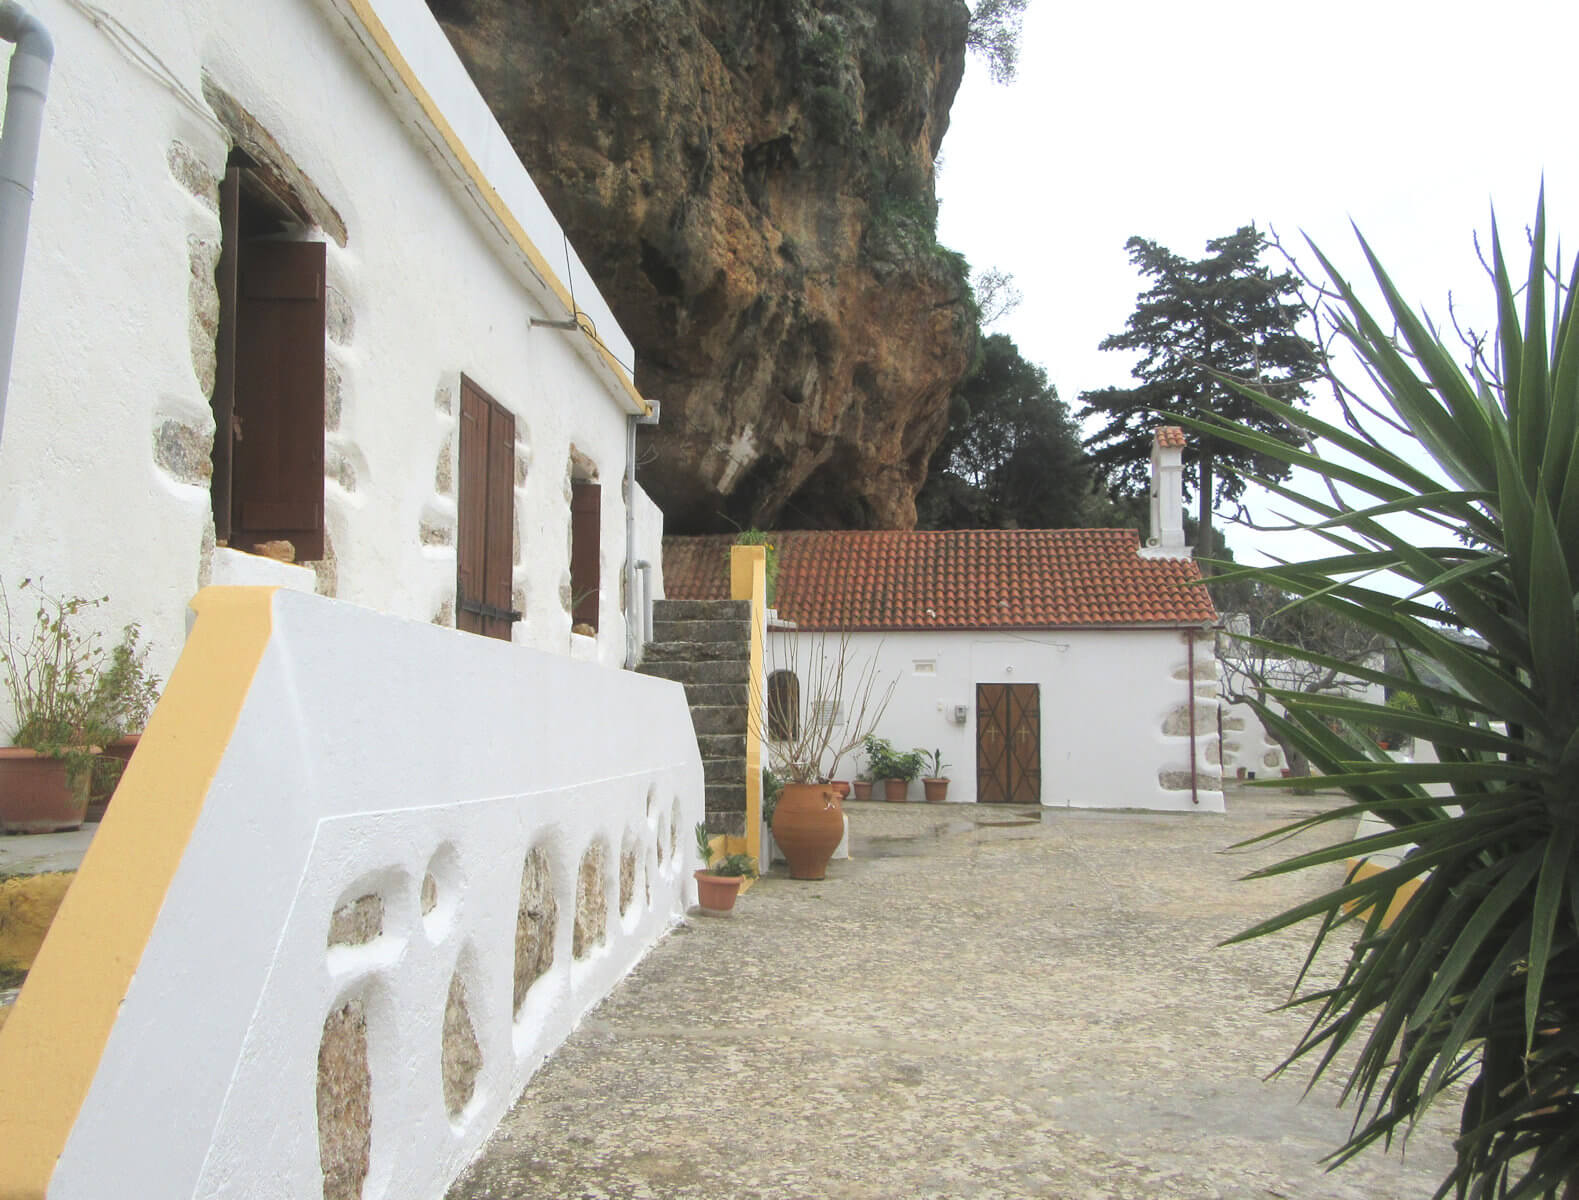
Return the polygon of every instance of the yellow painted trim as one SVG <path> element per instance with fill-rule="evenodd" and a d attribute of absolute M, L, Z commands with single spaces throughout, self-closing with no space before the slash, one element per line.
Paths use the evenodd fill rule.
<path fill-rule="evenodd" d="M 271 635 L 273 587 L 205 589 L 191 602 L 198 618 L 105 817 L 45 940 L 0 1039 L 0 1200 L 42 1200 L 96 1072 L 121 1004 L 141 960 L 169 886 L 180 863 Z"/>
<path fill-rule="evenodd" d="M 1418 877 L 1407 881 L 1399 886 L 1382 920 L 1382 928 L 1390 927 L 1421 885 L 1421 881 Z M 1347 863 L 1352 881 L 1359 881 L 1378 874 L 1387 869 L 1390 864 L 1376 864 L 1367 859 L 1349 859 Z M 1356 913 L 1361 920 L 1367 919 L 1371 910 L 1369 906 Z"/>
<path fill-rule="evenodd" d="M 762 863 L 761 827 L 762 823 L 762 754 L 764 671 L 764 642 L 766 622 L 766 585 L 765 578 L 766 548 L 760 545 L 736 545 L 730 549 L 731 599 L 751 601 L 750 636 L 750 659 L 746 745 L 746 832 L 747 852 L 758 860 L 759 869 L 765 870 L 769 864 Z"/>
<path fill-rule="evenodd" d="M 651 404 L 640 394 L 625 368 L 597 337 L 590 323 L 583 323 L 570 292 L 495 189 L 399 49 L 368 0 L 343 0 L 375 47 L 398 76 L 401 84 L 417 103 L 488 208 L 526 258 L 530 267 L 554 294 L 566 311 L 575 315 L 580 330 L 613 373 L 640 414 L 651 415 Z"/>

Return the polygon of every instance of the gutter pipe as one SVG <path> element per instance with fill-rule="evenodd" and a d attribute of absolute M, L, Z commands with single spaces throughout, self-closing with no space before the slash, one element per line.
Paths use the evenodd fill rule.
<path fill-rule="evenodd" d="M 6 111 L 0 138 L 0 437 L 3 437 L 4 418 L 13 352 L 27 234 L 47 87 L 54 51 L 52 40 L 44 25 L 13 0 L 0 0 L 0 37 L 16 44 L 8 71 Z"/>

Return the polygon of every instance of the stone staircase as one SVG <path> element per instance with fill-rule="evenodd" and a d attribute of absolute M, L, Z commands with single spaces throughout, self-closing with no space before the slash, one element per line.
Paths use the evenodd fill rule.
<path fill-rule="evenodd" d="M 684 684 L 704 768 L 708 832 L 738 837 L 745 834 L 747 698 L 750 667 L 750 602 L 661 600 L 654 603 L 654 641 L 647 645 L 639 672 Z"/>

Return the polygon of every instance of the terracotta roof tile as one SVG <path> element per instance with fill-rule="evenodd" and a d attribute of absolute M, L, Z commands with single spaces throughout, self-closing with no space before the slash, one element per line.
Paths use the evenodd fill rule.
<path fill-rule="evenodd" d="M 1162 426 L 1157 429 L 1155 435 L 1156 443 L 1160 446 L 1168 448 L 1184 448 L 1186 444 L 1186 436 L 1184 431 L 1181 427 L 1173 426 Z"/>
<path fill-rule="evenodd" d="M 1217 619 L 1213 607 L 1193 561 L 1141 557 L 1135 530 L 846 531 L 783 532 L 770 535 L 780 557 L 776 607 L 783 618 L 807 629 L 894 630 L 1076 627 L 1081 626 L 1196 625 Z M 665 538 L 663 571 L 666 596 L 678 599 L 722 599 L 728 596 L 727 554 L 734 537 L 727 535 Z"/>

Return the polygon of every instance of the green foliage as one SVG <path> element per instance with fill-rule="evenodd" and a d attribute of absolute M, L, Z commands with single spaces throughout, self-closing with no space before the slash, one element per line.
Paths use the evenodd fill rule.
<path fill-rule="evenodd" d="M 998 333 L 983 339 L 980 366 L 956 388 L 950 403 L 950 428 L 931 459 L 926 480 L 917 498 L 919 529 L 1029 528 L 1078 527 L 1092 484 L 1076 425 L 1042 369 L 1024 358 L 1012 339 Z"/>
<path fill-rule="evenodd" d="M 711 836 L 706 827 L 705 823 L 699 822 L 694 827 L 695 838 L 699 861 L 705 869 L 708 865 L 712 856 Z"/>
<path fill-rule="evenodd" d="M 778 775 L 765 766 L 762 770 L 762 820 L 771 827 L 772 821 L 784 782 Z"/>
<path fill-rule="evenodd" d="M 1000 83 L 1012 82 L 1017 71 L 1023 14 L 1029 0 L 978 0 L 971 14 L 967 34 L 967 48 L 985 57 L 993 81 Z"/>
<path fill-rule="evenodd" d="M 889 740 L 869 734 L 862 743 L 871 779 L 894 779 L 912 781 L 920 775 L 925 762 L 925 756 L 921 751 L 897 752 Z"/>
<path fill-rule="evenodd" d="M 1126 244 L 1131 262 L 1153 285 L 1140 296 L 1124 332 L 1104 338 L 1099 348 L 1142 352 L 1132 374 L 1140 383 L 1130 388 L 1112 387 L 1081 393 L 1081 415 L 1105 422 L 1084 444 L 1092 451 L 1092 464 L 1115 493 L 1144 495 L 1149 485 L 1151 442 L 1160 411 L 1216 416 L 1249 426 L 1286 447 L 1295 437 L 1281 422 L 1235 391 L 1228 380 L 1251 383 L 1286 403 L 1304 403 L 1307 383 L 1319 369 L 1317 348 L 1297 331 L 1299 282 L 1292 272 L 1273 274 L 1260 260 L 1266 242 L 1252 224 L 1206 244 L 1207 257 L 1192 262 L 1147 239 L 1132 237 Z M 1204 552 L 1210 552 L 1214 505 L 1239 499 L 1251 473 L 1282 479 L 1289 474 L 1275 449 L 1248 448 L 1209 429 L 1198 432 L 1184 451 L 1186 489 L 1197 494 Z"/>
<path fill-rule="evenodd" d="M 1360 674 L 1413 701 L 1382 704 L 1290 691 L 1272 693 L 1288 715 L 1258 704 L 1263 721 L 1299 746 L 1352 803 L 1301 822 L 1299 829 L 1374 813 L 1389 830 L 1288 859 L 1261 875 L 1325 866 L 1389 850 L 1405 852 L 1400 864 L 1345 884 L 1239 935 L 1253 938 L 1311 918 L 1317 923 L 1310 963 L 1327 943 L 1346 959 L 1335 980 L 1299 977 L 1295 1002 L 1314 1014 L 1288 1061 L 1308 1060 L 1318 1076 L 1354 1054 L 1345 1093 L 1360 1109 L 1338 1161 L 1407 1129 L 1431 1102 L 1456 1103 L 1462 1112 L 1455 1162 L 1436 1196 L 1531 1197 L 1579 1194 L 1579 770 L 1579 450 L 1579 322 L 1573 305 L 1579 269 L 1565 277 L 1548 264 L 1543 203 L 1536 210 L 1527 275 L 1516 288 L 1494 231 L 1490 261 L 1499 315 L 1492 362 L 1476 351 L 1468 369 L 1407 304 L 1361 239 L 1389 313 L 1376 319 L 1324 257 L 1320 261 L 1342 303 L 1333 320 L 1411 441 L 1395 449 L 1347 424 L 1326 423 L 1276 397 L 1240 389 L 1271 418 L 1290 422 L 1317 439 L 1311 451 L 1211 413 L 1185 423 L 1288 466 L 1309 467 L 1320 479 L 1310 491 L 1273 485 L 1284 499 L 1301 504 L 1333 551 L 1323 559 L 1241 573 L 1371 629 L 1394 647 L 1393 666 Z M 1332 732 L 1331 721 L 1393 729 L 1433 744 L 1439 763 L 1397 763 L 1375 747 Z M 1371 585 L 1378 570 L 1404 579 L 1414 591 L 1404 600 Z M 1416 889 L 1389 926 L 1381 916 L 1411 886 Z M 1338 485 L 1340 502 L 1321 483 Z"/>
<path fill-rule="evenodd" d="M 846 92 L 834 85 L 818 85 L 807 94 L 803 103 L 803 108 L 817 142 L 824 145 L 844 145 L 850 140 L 857 128 L 857 114 L 854 102 Z"/>
<path fill-rule="evenodd" d="M 952 765 L 943 762 L 941 748 L 928 751 L 917 747 L 914 753 L 919 755 L 926 778 L 935 779 L 944 778 L 944 772 Z"/>
<path fill-rule="evenodd" d="M 718 876 L 729 877 L 758 878 L 758 871 L 755 858 L 747 853 L 733 853 L 720 857 L 719 861 L 708 868 L 709 873 Z"/>
<path fill-rule="evenodd" d="M 143 725 L 158 696 L 158 680 L 146 671 L 146 647 L 140 644 L 140 628 L 134 623 L 125 626 L 119 643 L 106 652 L 96 632 L 82 632 L 81 624 L 86 614 L 108 599 L 52 596 L 25 578 L 18 590 L 31 592 L 37 601 L 30 623 L 13 614 L 10 597 L 0 584 L 0 616 L 5 621 L 0 643 L 0 663 L 14 715 L 13 744 L 66 760 L 73 776 L 93 767 L 97 750 Z"/>

